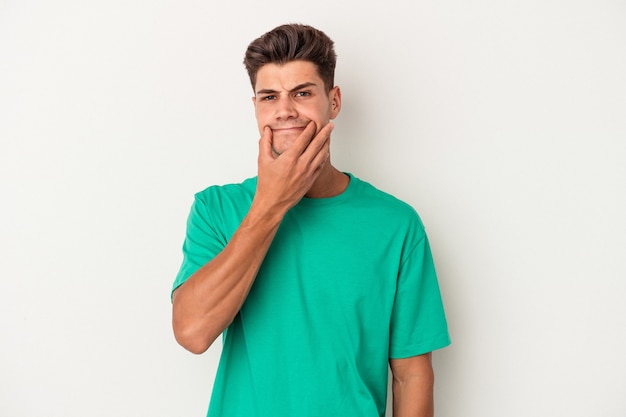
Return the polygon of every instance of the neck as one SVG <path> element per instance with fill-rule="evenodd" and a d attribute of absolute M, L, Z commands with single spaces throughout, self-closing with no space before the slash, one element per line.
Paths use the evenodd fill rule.
<path fill-rule="evenodd" d="M 313 185 L 305 195 L 305 197 L 312 198 L 327 198 L 336 196 L 344 192 L 348 185 L 349 181 L 349 177 L 332 166 L 329 161 L 325 166 Z"/>

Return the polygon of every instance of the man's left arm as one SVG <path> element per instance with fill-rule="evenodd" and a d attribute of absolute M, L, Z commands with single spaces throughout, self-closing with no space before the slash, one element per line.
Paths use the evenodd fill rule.
<path fill-rule="evenodd" d="M 390 359 L 390 365 L 393 376 L 393 417 L 434 417 L 434 411 L 433 389 L 434 383 L 434 372 L 432 366 L 432 353 L 427 353 L 422 355 L 399 359 Z"/>

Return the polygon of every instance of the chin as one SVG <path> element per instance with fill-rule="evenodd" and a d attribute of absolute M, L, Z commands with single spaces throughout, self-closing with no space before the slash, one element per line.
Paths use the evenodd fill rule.
<path fill-rule="evenodd" d="M 294 136 L 296 137 L 286 137 L 274 138 L 273 141 L 273 149 L 277 154 L 281 154 L 291 147 L 296 140 L 297 140 L 298 136 Z"/>
<path fill-rule="evenodd" d="M 279 146 L 272 146 L 272 149 L 275 154 L 279 155 L 283 153 L 287 150 L 288 150 L 290 146 L 288 145 L 282 144 Z"/>

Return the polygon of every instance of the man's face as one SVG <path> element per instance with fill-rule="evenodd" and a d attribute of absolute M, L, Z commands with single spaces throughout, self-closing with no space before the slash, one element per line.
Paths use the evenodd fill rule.
<path fill-rule="evenodd" d="M 262 133 L 265 126 L 270 126 L 273 136 L 273 149 L 276 154 L 281 154 L 296 140 L 310 121 L 315 121 L 318 131 L 338 115 L 341 105 L 341 95 L 338 87 L 333 87 L 327 95 L 323 81 L 319 76 L 315 65 L 307 61 L 293 61 L 283 65 L 267 64 L 261 67 L 257 73 L 255 92 L 253 99 L 259 132 Z"/>

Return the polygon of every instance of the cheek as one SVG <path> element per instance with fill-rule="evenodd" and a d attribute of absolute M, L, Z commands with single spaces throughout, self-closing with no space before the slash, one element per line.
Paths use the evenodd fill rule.
<path fill-rule="evenodd" d="M 255 116 L 257 120 L 257 122 L 259 126 L 266 125 L 269 121 L 270 120 L 268 111 L 258 107 L 256 108 L 255 109 Z"/>
<path fill-rule="evenodd" d="M 329 108 L 325 106 L 322 105 L 311 108 L 303 109 L 300 113 L 301 117 L 306 118 L 309 120 L 313 120 L 319 123 L 321 122 L 325 122 L 329 120 L 330 112 Z"/>

